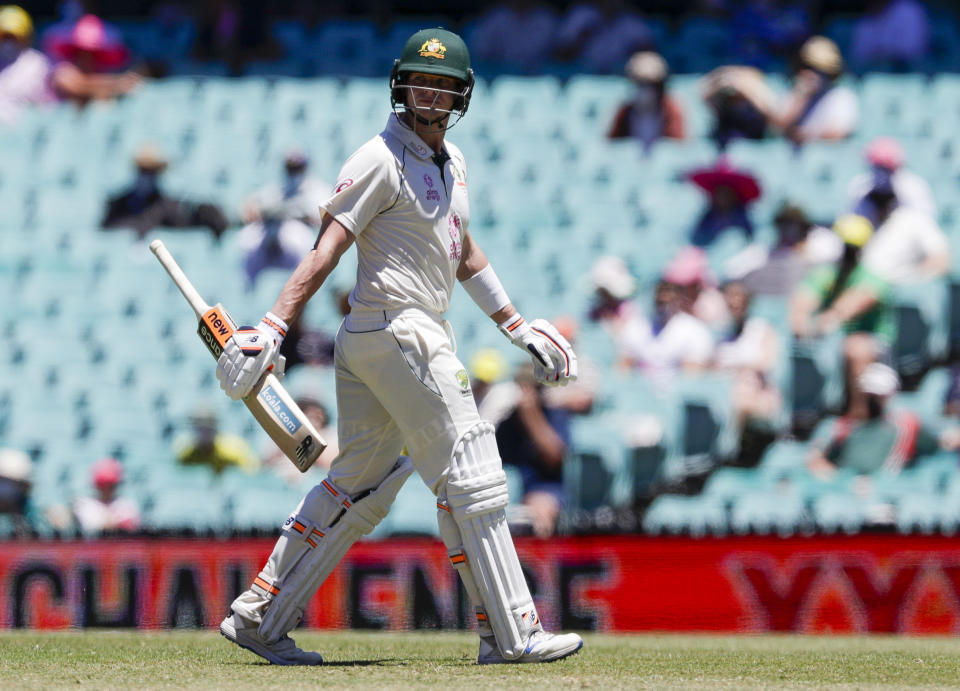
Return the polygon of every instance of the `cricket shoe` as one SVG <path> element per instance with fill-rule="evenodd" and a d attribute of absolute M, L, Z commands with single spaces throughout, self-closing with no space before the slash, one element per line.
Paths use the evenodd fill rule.
<path fill-rule="evenodd" d="M 524 651 L 518 658 L 508 659 L 502 656 L 495 639 L 493 635 L 481 637 L 478 659 L 479 665 L 494 664 L 533 663 L 550 662 L 564 658 L 577 652 L 583 646 L 583 641 L 578 634 L 552 634 L 542 631 L 535 631 L 529 637 Z"/>
<path fill-rule="evenodd" d="M 220 632 L 227 639 L 265 659 L 274 665 L 319 665 L 323 663 L 322 657 L 319 653 L 305 651 L 296 646 L 294 642 L 289 636 L 285 635 L 275 643 L 269 644 L 259 636 L 257 626 L 244 626 L 243 620 L 232 612 L 220 623 Z"/>

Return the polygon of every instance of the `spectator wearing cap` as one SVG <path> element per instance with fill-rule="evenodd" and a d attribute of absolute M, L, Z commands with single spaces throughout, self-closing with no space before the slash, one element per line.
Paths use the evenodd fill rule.
<path fill-rule="evenodd" d="M 941 277 L 949 271 L 951 258 L 948 238 L 931 216 L 912 207 L 899 204 L 895 193 L 889 182 L 876 186 L 868 195 L 877 219 L 877 228 L 863 254 L 863 264 L 890 284 L 902 284 L 925 281 Z"/>
<path fill-rule="evenodd" d="M 866 11 L 855 24 L 851 38 L 851 63 L 858 72 L 870 69 L 881 71 L 893 70 L 904 71 L 918 71 L 929 51 L 930 26 L 926 11 L 922 3 L 917 0 L 869 0 Z"/>
<path fill-rule="evenodd" d="M 125 191 L 107 200 L 102 228 L 133 228 L 141 238 L 155 227 L 176 228 L 204 226 L 210 229 L 218 240 L 227 227 L 228 222 L 220 208 L 210 203 L 184 201 L 165 195 L 160 186 L 160 178 L 168 166 L 168 161 L 161 151 L 153 145 L 145 144 L 136 153 L 134 159 L 136 174 L 132 183 Z"/>
<path fill-rule="evenodd" d="M 332 187 L 326 182 L 308 173 L 310 163 L 309 158 L 303 150 L 295 147 L 286 152 L 283 163 L 283 181 L 278 184 L 270 184 L 254 192 L 244 204 L 242 212 L 243 220 L 248 223 L 263 220 L 264 212 L 273 212 L 274 217 L 279 214 L 281 220 L 295 220 L 319 229 L 321 221 L 319 206 L 332 193 Z"/>
<path fill-rule="evenodd" d="M 714 166 L 693 171 L 688 177 L 690 181 L 705 192 L 707 203 L 703 213 L 691 232 L 690 240 L 691 244 L 701 247 L 709 246 L 721 233 L 731 228 L 741 230 L 749 240 L 753 238 L 754 227 L 749 215 L 749 207 L 761 194 L 761 188 L 756 178 L 747 172 L 735 169 L 725 157 L 721 157 Z"/>
<path fill-rule="evenodd" d="M 214 473 L 219 474 L 229 467 L 236 467 L 247 472 L 253 472 L 259 469 L 259 459 L 246 441 L 241 437 L 220 431 L 217 417 L 211 409 L 199 408 L 191 417 L 191 433 L 176 440 L 174 444 L 174 453 L 179 463 L 186 466 L 201 465 L 208 466 Z"/>
<path fill-rule="evenodd" d="M 728 279 L 741 280 L 752 295 L 777 296 L 788 296 L 814 266 L 835 261 L 842 252 L 842 242 L 830 229 L 814 224 L 801 207 L 790 202 L 785 202 L 778 208 L 773 220 L 776 231 L 776 242 L 769 250 L 755 242 L 727 262 L 724 268 Z"/>
<path fill-rule="evenodd" d="M 891 137 L 877 137 L 869 143 L 865 150 L 865 158 L 870 168 L 869 172 L 858 175 L 851 180 L 848 190 L 851 211 L 867 217 L 877 227 L 880 223 L 878 216 L 878 201 L 873 193 L 877 191 L 883 196 L 892 191 L 898 206 L 910 207 L 932 218 L 936 218 L 936 207 L 930 186 L 923 178 L 906 168 L 903 148 L 899 141 Z"/>
<path fill-rule="evenodd" d="M 884 364 L 877 362 L 869 365 L 858 377 L 858 388 L 864 392 L 866 404 L 862 411 L 849 413 L 839 418 L 827 429 L 825 434 L 814 439 L 807 465 L 811 473 L 824 480 L 830 479 L 841 468 L 850 470 L 859 475 L 866 475 L 882 470 L 891 473 L 898 473 L 918 456 L 936 452 L 941 445 L 936 435 L 923 425 L 915 413 L 908 410 L 891 410 L 889 403 L 899 387 L 899 379 L 893 369 Z M 948 447 L 951 441 L 945 438 L 943 446 Z"/>
<path fill-rule="evenodd" d="M 52 86 L 52 64 L 44 54 L 32 47 L 34 33 L 32 21 L 29 14 L 18 5 L 0 6 L 0 125 L 13 125 L 26 107 L 47 103 L 57 100 Z"/>
<path fill-rule="evenodd" d="M 717 287 L 717 282 L 710 269 L 706 252 L 700 247 L 688 246 L 680 249 L 664 268 L 662 280 L 677 288 L 680 308 L 685 312 L 695 317 L 712 328 L 725 324 L 729 317 L 724 299 Z"/>
<path fill-rule="evenodd" d="M 499 72 L 527 74 L 537 74 L 542 71 L 553 50 L 553 43 L 559 19 L 555 10 L 547 4 L 533 0 L 513 0 L 495 5 L 477 19 L 471 43 L 471 54 L 476 61 L 487 64 Z"/>
<path fill-rule="evenodd" d="M 634 348 L 633 344 L 643 338 L 643 327 L 644 319 L 640 308 L 633 298 L 636 288 L 636 283 L 627 266 L 621 258 L 609 255 L 598 258 L 591 267 L 589 277 L 593 290 L 592 302 L 588 315 L 589 320 L 599 323 L 610 336 L 613 341 L 617 354 L 617 365 L 623 367 L 631 367 L 631 358 L 629 352 Z"/>
<path fill-rule="evenodd" d="M 846 364 L 848 413 L 861 416 L 865 415 L 867 401 L 857 387 L 859 378 L 869 364 L 887 357 L 895 340 L 896 328 L 890 285 L 861 262 L 861 253 L 873 234 L 872 224 L 862 216 L 847 214 L 836 218 L 833 228 L 844 244 L 843 253 L 836 263 L 814 268 L 792 295 L 789 322 L 794 335 L 800 338 L 812 338 L 841 330 L 844 334 L 844 360 Z"/>
<path fill-rule="evenodd" d="M 12 520 L 15 534 L 25 536 L 30 534 L 30 526 L 28 518 L 33 468 L 33 463 L 27 454 L 17 449 L 3 448 L 0 452 L 0 515 L 9 516 Z"/>
<path fill-rule="evenodd" d="M 73 504 L 73 513 L 79 530 L 85 535 L 115 532 L 130 532 L 139 529 L 141 520 L 139 508 L 135 502 L 129 498 L 118 496 L 118 489 L 123 480 L 124 470 L 122 463 L 115 458 L 102 458 L 91 467 L 91 478 L 96 496 L 86 496 L 78 498 Z"/>
<path fill-rule="evenodd" d="M 318 484 L 322 478 L 317 476 L 325 473 L 339 452 L 337 430 L 331 423 L 327 408 L 318 398 L 311 396 L 299 396 L 296 400 L 297 404 L 319 433 L 327 442 L 327 447 L 306 473 L 302 473 L 273 441 L 269 439 L 262 455 L 262 467 L 284 479 L 289 485 L 294 486 L 307 482 Z"/>
<path fill-rule="evenodd" d="M 60 98 L 82 106 L 93 100 L 111 100 L 135 90 L 142 81 L 142 77 L 134 71 L 119 71 L 129 60 L 130 55 L 119 34 L 94 15 L 88 14 L 81 17 L 73 24 L 63 29 L 55 29 L 44 38 L 45 51 L 56 61 L 52 76 L 52 84 Z"/>
<path fill-rule="evenodd" d="M 769 114 L 775 107 L 775 95 L 765 82 L 764 74 L 756 68 L 737 65 L 716 67 L 703 78 L 701 89 L 702 98 L 714 117 L 710 135 L 722 151 L 733 140 L 741 138 L 756 140 L 766 138 Z"/>
<path fill-rule="evenodd" d="M 481 418 L 496 426 L 514 410 L 520 393 L 516 383 L 508 378 L 509 365 L 500 351 L 494 348 L 484 348 L 473 353 L 467 362 L 473 395 Z"/>
<path fill-rule="evenodd" d="M 654 47 L 653 35 L 641 16 L 622 0 L 600 0 L 595 2 L 583 2 L 572 5 L 561 20 L 556 34 L 555 55 L 559 60 L 575 60 L 583 71 L 606 74 L 612 74 L 620 71 L 631 55 L 640 50 L 648 50 Z"/>
<path fill-rule="evenodd" d="M 798 65 L 794 75 L 792 88 L 782 105 L 768 114 L 769 120 L 791 141 L 798 145 L 814 140 L 835 140 L 847 138 L 855 131 L 859 117 L 859 106 L 855 94 L 849 89 L 837 83 L 844 72 L 844 62 L 839 49 L 833 41 L 823 36 L 813 36 L 802 45 L 797 58 Z"/>
<path fill-rule="evenodd" d="M 616 113 L 607 136 L 612 139 L 635 138 L 647 149 L 659 138 L 685 139 L 684 115 L 680 103 L 667 94 L 668 69 L 666 61 L 657 52 L 641 51 L 633 55 L 627 63 L 626 74 L 636 87 L 633 99 L 623 104 Z"/>

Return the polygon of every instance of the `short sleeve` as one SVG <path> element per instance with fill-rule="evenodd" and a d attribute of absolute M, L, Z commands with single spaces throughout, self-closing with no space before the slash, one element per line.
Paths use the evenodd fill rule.
<path fill-rule="evenodd" d="M 340 172 L 337 182 L 329 198 L 319 206 L 322 211 L 328 213 L 354 235 L 359 235 L 369 224 L 375 216 L 392 204 L 397 195 L 398 187 L 392 179 L 395 168 L 385 152 L 381 156 L 376 144 L 372 143 L 363 147 L 347 160 Z"/>

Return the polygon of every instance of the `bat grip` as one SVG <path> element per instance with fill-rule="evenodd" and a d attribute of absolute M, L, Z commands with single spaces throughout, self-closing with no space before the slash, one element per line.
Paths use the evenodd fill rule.
<path fill-rule="evenodd" d="M 198 317 L 202 316 L 210 307 L 192 284 L 161 240 L 155 239 L 150 243 L 149 248 L 173 280 Z"/>

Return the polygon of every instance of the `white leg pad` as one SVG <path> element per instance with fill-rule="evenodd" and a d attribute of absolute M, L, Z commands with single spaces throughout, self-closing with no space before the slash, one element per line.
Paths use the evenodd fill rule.
<path fill-rule="evenodd" d="M 488 616 L 482 602 L 480 592 L 469 566 L 461 535 L 445 497 L 439 497 L 437 504 L 438 510 L 437 514 L 440 535 L 446 547 L 451 564 L 458 573 L 463 583 L 476 617 L 479 636 L 488 636 L 493 635 Z"/>
<path fill-rule="evenodd" d="M 328 479 L 313 488 L 285 522 L 282 534 L 265 566 L 250 589 L 235 600 L 231 607 L 234 612 L 253 622 L 259 622 L 258 635 L 269 644 L 275 642 L 295 627 L 301 619 L 309 600 L 355 542 L 364 535 L 369 534 L 387 514 L 401 487 L 414 470 L 409 458 L 401 457 L 391 471 L 377 487 L 354 501 Z"/>
<path fill-rule="evenodd" d="M 524 653 L 524 648 L 531 633 L 542 630 L 506 521 L 505 509 L 509 501 L 505 476 L 495 441 L 494 428 L 489 422 L 481 422 L 461 437 L 454 452 L 446 487 L 447 501 L 460 535 L 467 560 L 465 567 L 472 575 L 477 591 L 502 654 L 507 659 L 517 658 Z"/>

